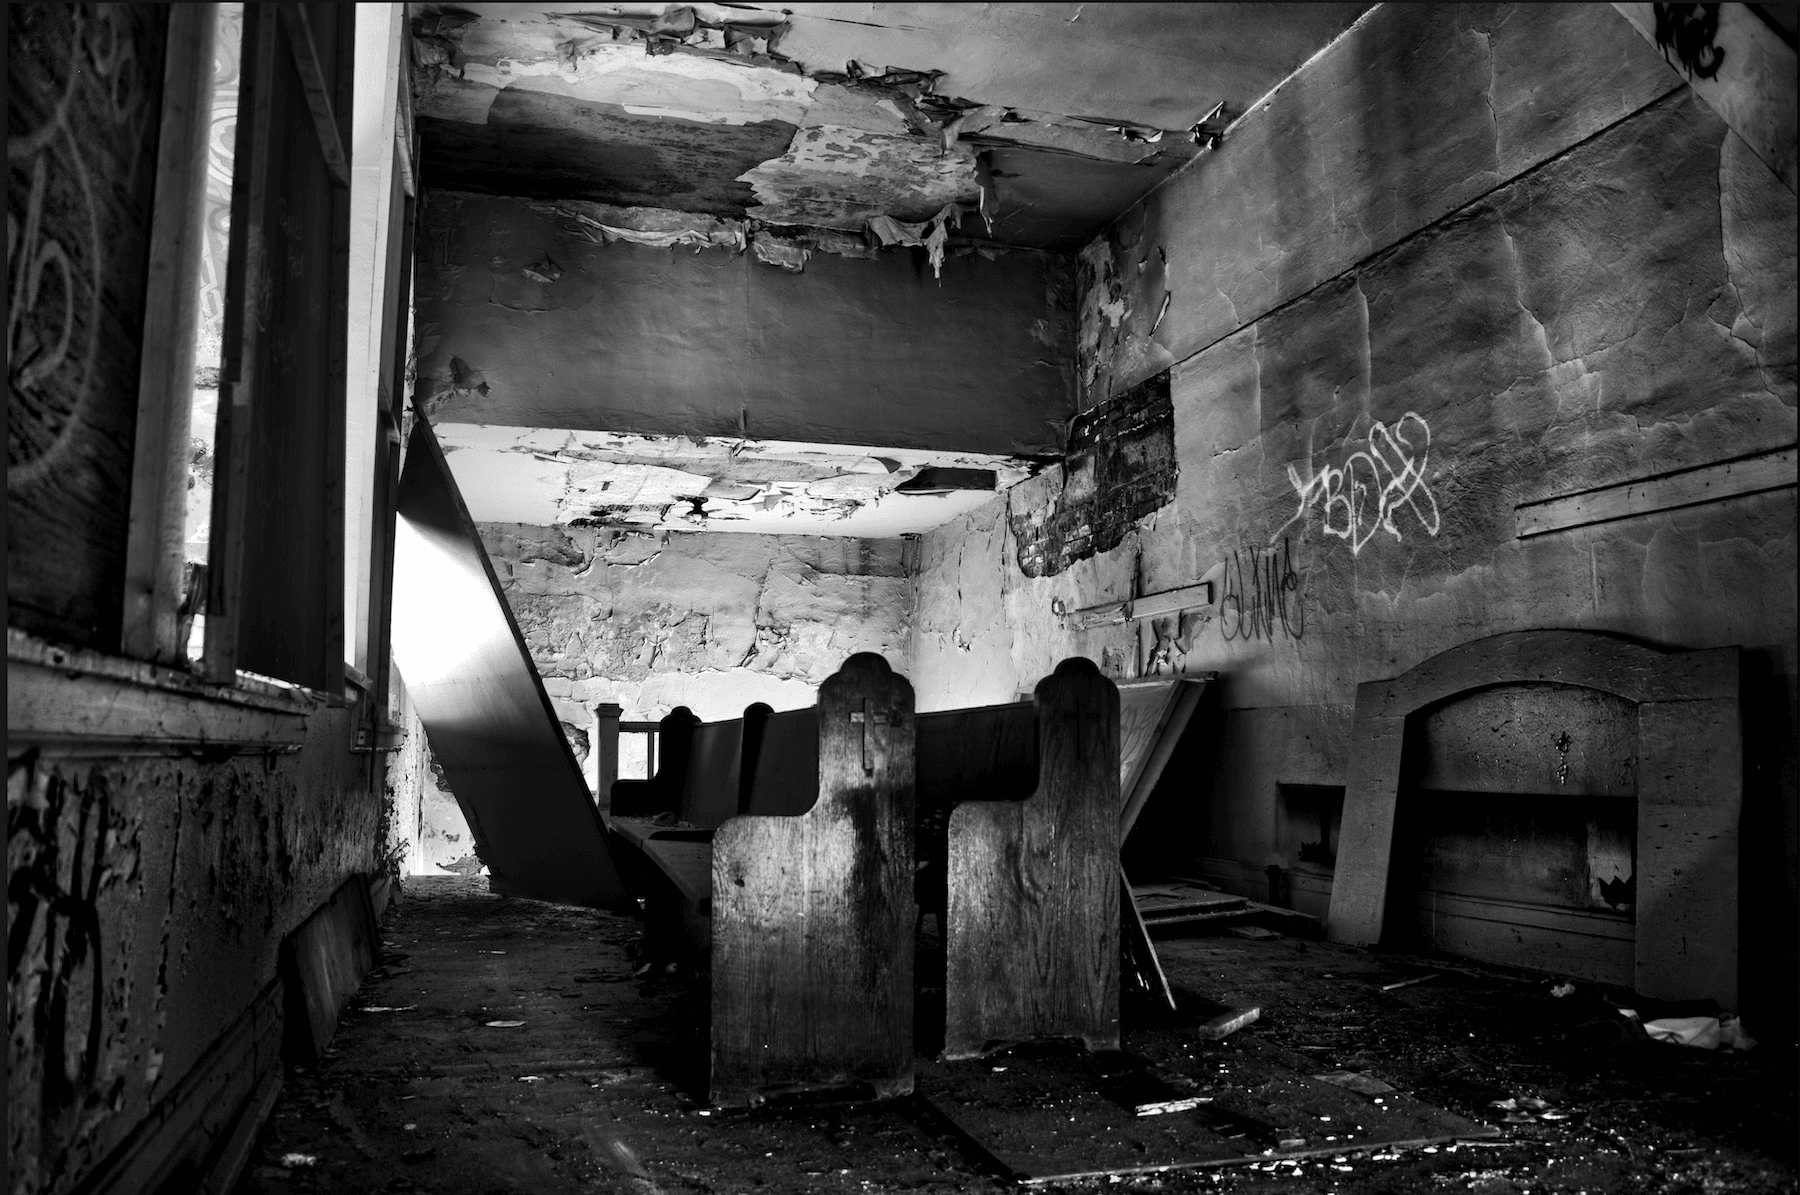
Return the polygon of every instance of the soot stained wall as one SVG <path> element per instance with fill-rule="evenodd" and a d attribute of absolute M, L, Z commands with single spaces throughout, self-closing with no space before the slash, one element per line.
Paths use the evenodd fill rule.
<path fill-rule="evenodd" d="M 431 192 L 424 206 L 419 233 L 417 308 L 421 386 L 446 421 L 662 434 L 725 435 L 812 442 L 1031 454 L 1057 451 L 1073 407 L 1072 272 L 1064 258 L 1020 250 L 990 261 L 979 255 L 947 258 L 939 281 L 917 251 L 889 250 L 870 260 L 815 253 L 798 274 L 757 262 L 752 253 L 593 244 L 554 205 L 451 192 Z M 548 255 L 562 273 L 547 284 L 524 276 Z"/>
<path fill-rule="evenodd" d="M 1260 885 L 1263 864 L 1296 862 L 1278 786 L 1343 786 L 1356 684 L 1394 676 L 1438 651 L 1501 631 L 1566 627 L 1619 633 L 1666 648 L 1745 647 L 1745 905 L 1775 919 L 1745 938 L 1744 1004 L 1772 1033 L 1791 1022 L 1792 952 L 1795 879 L 1795 497 L 1791 488 L 1519 540 L 1517 504 L 1791 445 L 1795 438 L 1795 197 L 1608 6 L 1382 6 L 1280 90 L 1219 149 L 1127 215 L 1087 254 L 1083 372 L 1091 404 L 1169 366 L 1179 475 L 1175 498 L 1113 549 L 1049 578 L 1025 575 L 1011 525 L 1057 502 L 1058 474 L 1034 477 L 988 507 L 924 537 L 919 562 L 913 677 L 921 710 L 1008 698 L 1072 653 L 1091 656 L 1120 677 L 1148 668 L 1221 673 L 1219 749 L 1210 771 L 1210 832 L 1190 853 L 1230 861 Z M 1128 596 L 1188 584 L 1223 564 L 1223 614 L 1065 634 L 1049 611 L 1053 596 L 1075 608 Z M 1167 318 L 1148 334 L 1167 293 Z"/>
<path fill-rule="evenodd" d="M 653 720 L 684 704 L 704 720 L 731 719 L 756 700 L 783 710 L 812 703 L 818 685 L 856 651 L 874 651 L 903 669 L 910 645 L 912 596 L 899 541 L 708 533 L 646 535 L 588 528 L 564 529 L 513 524 L 479 524 L 481 536 L 546 687 L 565 722 L 586 729 L 598 702 L 618 702 L 624 721 Z"/>

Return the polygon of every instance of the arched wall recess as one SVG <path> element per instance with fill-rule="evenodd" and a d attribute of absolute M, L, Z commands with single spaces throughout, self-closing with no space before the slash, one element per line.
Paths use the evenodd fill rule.
<path fill-rule="evenodd" d="M 1739 819 L 1743 792 L 1743 746 L 1739 702 L 1740 649 L 1732 647 L 1669 653 L 1601 633 L 1553 630 L 1508 633 L 1471 642 L 1433 656 L 1393 679 L 1359 684 L 1338 862 L 1326 932 L 1330 940 L 1371 945 L 1379 940 L 1387 910 L 1396 813 L 1409 717 L 1473 691 L 1503 685 L 1546 684 L 1578 686 L 1616 695 L 1636 705 L 1638 737 L 1637 891 L 1635 988 L 1642 995 L 1669 999 L 1712 998 L 1731 1008 L 1737 999 Z"/>

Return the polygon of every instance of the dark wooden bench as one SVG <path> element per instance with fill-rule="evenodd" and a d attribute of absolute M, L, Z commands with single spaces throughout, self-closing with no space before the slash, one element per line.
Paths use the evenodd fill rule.
<path fill-rule="evenodd" d="M 1003 1043 L 1042 1038 L 1079 1038 L 1091 1049 L 1118 1049 L 1120 889 L 1118 866 L 1120 766 L 1118 690 L 1089 660 L 1068 659 L 1038 685 L 1033 702 L 930 713 L 916 719 L 921 904 L 942 909 L 945 952 L 944 1057 L 972 1057 Z"/>
<path fill-rule="evenodd" d="M 659 814 L 675 812 L 688 775 L 692 738 L 700 722 L 684 705 L 671 711 L 658 724 L 658 768 L 653 776 L 645 780 L 619 779 L 612 783 L 610 802 L 610 820 L 625 818 L 649 818 Z"/>
<path fill-rule="evenodd" d="M 913 767 L 912 689 L 879 655 L 853 655 L 821 688 L 815 708 L 778 713 L 753 705 L 739 721 L 675 726 L 684 756 L 679 764 L 666 746 L 657 784 L 627 795 L 626 815 L 612 818 L 614 832 L 640 863 L 631 871 L 646 896 L 646 933 L 654 960 L 670 961 L 684 949 L 709 956 L 712 983 L 711 1092 L 716 1105 L 754 1104 L 775 1095 L 808 1089 L 850 1087 L 878 1097 L 906 1094 L 912 1087 Z"/>
<path fill-rule="evenodd" d="M 712 846 L 712 1099 L 715 1104 L 757 1103 L 773 1095 L 809 1089 L 855 1087 L 877 1097 L 904 1095 L 913 1088 L 913 877 L 914 725 L 912 687 L 877 655 L 860 652 L 822 685 L 814 709 L 766 717 L 746 805 L 753 811 L 727 821 L 715 831 Z"/>
<path fill-rule="evenodd" d="M 740 719 L 699 724 L 685 708 L 674 710 L 659 726 L 663 763 L 652 781 L 620 781 L 614 786 L 627 785 L 623 815 L 616 806 L 608 826 L 621 844 L 628 884 L 645 903 L 645 944 L 650 961 L 661 964 L 704 960 L 710 947 L 710 843 L 713 829 L 742 810 L 749 781 L 743 769 L 769 707 L 755 704 Z"/>

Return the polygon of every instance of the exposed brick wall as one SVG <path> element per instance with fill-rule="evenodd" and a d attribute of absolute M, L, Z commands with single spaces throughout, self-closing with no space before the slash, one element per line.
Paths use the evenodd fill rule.
<path fill-rule="evenodd" d="M 1165 370 L 1078 417 L 1072 430 L 1065 465 L 1066 482 L 1060 494 L 1044 508 L 1013 512 L 1009 517 L 1021 571 L 1028 577 L 1055 576 L 1073 563 L 1117 546 L 1137 520 L 1173 500 L 1177 478 L 1169 372 Z"/>

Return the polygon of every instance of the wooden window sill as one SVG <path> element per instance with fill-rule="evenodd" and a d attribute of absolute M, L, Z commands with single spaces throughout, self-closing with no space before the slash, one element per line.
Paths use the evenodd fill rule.
<path fill-rule="evenodd" d="M 125 755 L 219 755 L 287 753 L 297 751 L 306 739 L 308 715 L 335 702 L 322 693 L 239 672 L 236 685 L 216 685 L 187 672 L 88 650 L 59 647 L 8 627 L 7 694 L 8 757 L 31 747 L 51 748 L 58 754 Z"/>

